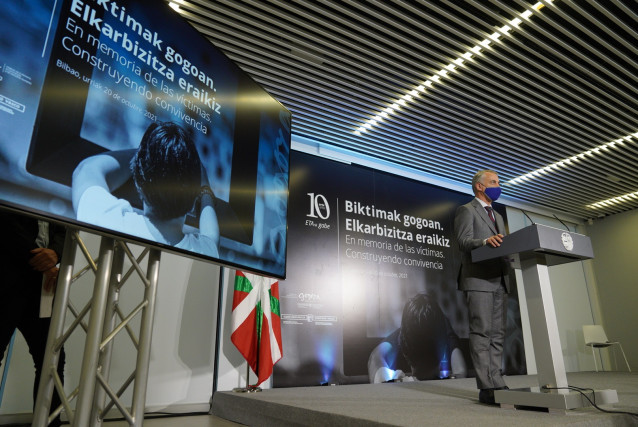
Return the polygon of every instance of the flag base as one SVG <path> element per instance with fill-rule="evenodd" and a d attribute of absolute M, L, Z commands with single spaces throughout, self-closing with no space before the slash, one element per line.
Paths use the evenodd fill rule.
<path fill-rule="evenodd" d="M 249 385 L 246 387 L 239 387 L 235 388 L 232 390 L 233 392 L 244 393 L 261 392 L 262 390 L 263 389 L 255 385 Z"/>
<path fill-rule="evenodd" d="M 250 366 L 251 365 L 247 364 L 246 377 L 246 387 L 239 387 L 235 388 L 232 390 L 233 392 L 242 393 L 260 392 L 263 390 L 257 385 L 249 385 L 250 371 Z"/>

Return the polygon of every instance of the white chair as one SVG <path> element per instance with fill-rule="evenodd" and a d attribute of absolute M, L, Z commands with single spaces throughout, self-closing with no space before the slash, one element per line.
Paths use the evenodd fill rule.
<path fill-rule="evenodd" d="M 596 372 L 598 372 L 596 357 L 594 352 L 594 348 L 600 349 L 601 348 L 605 348 L 616 345 L 620 347 L 624 359 L 627 365 L 629 372 L 631 372 L 631 370 L 620 342 L 610 342 L 607 337 L 602 325 L 584 325 L 583 328 L 584 340 L 586 345 L 591 347 L 595 364 Z M 602 356 L 601 358 L 601 370 L 602 368 Z"/>

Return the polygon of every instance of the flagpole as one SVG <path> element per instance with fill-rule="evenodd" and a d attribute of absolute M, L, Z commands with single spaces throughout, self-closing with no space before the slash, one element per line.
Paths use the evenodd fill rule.
<path fill-rule="evenodd" d="M 250 366 L 247 362 L 247 367 L 246 384 L 247 392 L 260 392 L 263 390 L 257 385 L 249 385 Z"/>

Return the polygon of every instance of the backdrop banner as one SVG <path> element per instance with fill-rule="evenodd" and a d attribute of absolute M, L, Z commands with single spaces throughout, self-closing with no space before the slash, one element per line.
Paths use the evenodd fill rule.
<path fill-rule="evenodd" d="M 390 380 L 435 379 L 474 374 L 468 348 L 468 315 L 462 292 L 457 290 L 457 277 L 460 264 L 460 255 L 454 238 L 453 225 L 456 208 L 470 200 L 472 196 L 370 169 L 346 164 L 298 152 L 292 152 L 289 213 L 288 268 L 286 280 L 280 282 L 282 334 L 284 356 L 274 369 L 274 387 L 377 382 Z M 512 375 L 526 372 L 518 299 L 515 294 L 509 298 L 505 372 Z"/>

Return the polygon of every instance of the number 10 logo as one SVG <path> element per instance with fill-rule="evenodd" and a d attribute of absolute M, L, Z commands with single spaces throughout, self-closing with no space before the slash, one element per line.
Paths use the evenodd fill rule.
<path fill-rule="evenodd" d="M 330 214 L 330 208 L 326 198 L 321 194 L 307 193 L 310 199 L 310 213 L 306 216 L 314 218 L 320 218 L 324 220 L 329 218 Z"/>

